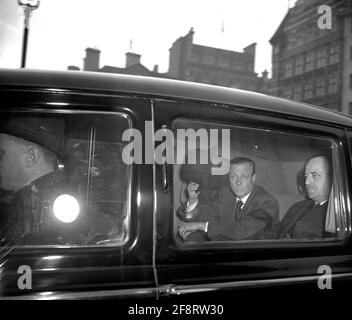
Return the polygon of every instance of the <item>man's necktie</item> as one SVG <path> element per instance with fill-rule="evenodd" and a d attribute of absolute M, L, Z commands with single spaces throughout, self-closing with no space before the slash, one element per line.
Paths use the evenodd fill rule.
<path fill-rule="evenodd" d="M 238 200 L 235 205 L 235 219 L 238 220 L 240 219 L 241 207 L 242 209 L 243 202 L 240 200 Z"/>
<path fill-rule="evenodd" d="M 318 203 L 314 203 L 313 208 L 316 208 L 322 206 L 322 204 Z"/>

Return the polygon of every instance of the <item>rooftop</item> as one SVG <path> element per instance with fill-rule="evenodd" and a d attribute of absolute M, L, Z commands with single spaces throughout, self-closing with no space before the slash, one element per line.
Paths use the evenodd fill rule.
<path fill-rule="evenodd" d="M 192 101 L 201 100 L 213 103 L 245 107 L 265 111 L 275 112 L 295 117 L 303 117 L 326 122 L 336 125 L 342 125 L 352 127 L 352 118 L 341 113 L 303 103 L 271 96 L 259 93 L 236 89 L 176 80 L 137 76 L 111 74 L 92 72 L 64 71 L 49 71 L 25 69 L 0 69 L 0 87 L 17 86 L 31 88 L 40 88 L 54 90 L 68 90 L 93 91 L 103 94 L 133 94 L 137 96 L 147 96 L 155 98 L 176 98 L 182 100 Z"/>

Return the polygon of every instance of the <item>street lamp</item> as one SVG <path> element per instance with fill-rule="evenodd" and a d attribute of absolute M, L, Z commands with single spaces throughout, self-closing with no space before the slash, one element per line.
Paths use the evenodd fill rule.
<path fill-rule="evenodd" d="M 22 52 L 21 64 L 21 68 L 25 68 L 26 60 L 27 48 L 29 29 L 29 24 L 32 11 L 38 8 L 40 3 L 40 0 L 18 0 L 18 4 L 22 7 L 23 7 L 25 16 L 24 21 L 24 31 L 23 35 Z"/>

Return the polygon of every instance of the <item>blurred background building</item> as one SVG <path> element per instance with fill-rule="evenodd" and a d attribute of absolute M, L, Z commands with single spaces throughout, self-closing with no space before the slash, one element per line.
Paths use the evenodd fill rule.
<path fill-rule="evenodd" d="M 262 92 L 267 93 L 269 89 L 268 71 L 264 71 L 259 78 L 254 71 L 256 43 L 254 43 L 245 48 L 242 52 L 238 52 L 194 44 L 193 39 L 194 32 L 192 27 L 186 36 L 180 37 L 174 42 L 169 50 L 169 70 L 165 73 L 158 73 L 158 65 L 154 66 L 153 70 L 150 70 L 141 63 L 141 55 L 136 53 L 130 52 L 126 53 L 125 67 L 106 66 L 100 67 L 100 50 L 96 48 L 87 48 L 85 57 L 83 60 L 83 71 L 90 71 L 114 73 L 138 75 L 167 78 L 204 83 L 235 88 Z M 68 70 L 80 70 L 75 66 L 69 66 Z"/>
<path fill-rule="evenodd" d="M 167 77 L 167 73 L 158 73 L 158 65 L 155 65 L 153 70 L 150 70 L 141 63 L 141 55 L 131 52 L 127 52 L 125 55 L 126 58 L 125 63 L 125 67 L 119 67 L 106 65 L 100 68 L 100 50 L 96 48 L 86 48 L 86 54 L 83 60 L 83 71 L 90 71 L 99 72 L 114 73 L 125 74 L 146 76 L 161 77 Z M 76 66 L 69 66 L 67 70 L 80 70 L 80 68 Z"/>
<path fill-rule="evenodd" d="M 151 71 L 141 63 L 141 55 L 133 52 L 126 52 L 126 58 L 125 67 L 107 66 L 100 67 L 100 51 L 95 48 L 87 48 L 83 66 L 83 71 L 91 71 L 128 74 L 167 78 L 204 83 L 272 94 L 273 95 L 305 102 L 334 110 L 352 114 L 352 0 L 297 0 L 292 8 L 289 8 L 285 16 L 270 40 L 272 47 L 272 71 L 270 80 L 265 69 L 259 77 L 254 71 L 256 52 L 256 43 L 250 44 L 240 52 L 205 46 L 193 43 L 194 31 L 192 27 L 187 34 L 178 38 L 169 49 L 169 68 L 167 73 L 159 73 L 157 64 Z M 324 14 L 317 12 L 320 5 L 327 5 L 331 10 L 331 28 L 319 29 L 318 20 Z M 79 70 L 78 66 L 69 66 L 70 70 Z"/>
<path fill-rule="evenodd" d="M 272 76 L 270 93 L 282 97 L 303 101 L 323 107 L 352 114 L 352 1 L 348 0 L 298 0 L 294 6 L 287 13 L 270 41 L 272 48 Z M 331 8 L 332 20 L 331 29 L 319 29 L 318 24 L 318 18 L 323 15 L 318 13 L 319 5 L 327 5 Z"/>
<path fill-rule="evenodd" d="M 248 90 L 264 92 L 268 91 L 268 73 L 264 71 L 262 77 L 258 77 L 254 71 L 255 59 L 256 43 L 251 44 L 243 49 L 243 53 L 194 44 L 193 39 L 194 32 L 192 28 L 186 36 L 178 38 L 173 44 L 170 49 L 169 62 L 169 76 L 177 79 L 217 85 Z"/>

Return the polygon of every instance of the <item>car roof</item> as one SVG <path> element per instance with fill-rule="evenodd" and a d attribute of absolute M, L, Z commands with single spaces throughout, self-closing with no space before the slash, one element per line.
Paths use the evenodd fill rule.
<path fill-rule="evenodd" d="M 297 117 L 300 116 L 308 118 L 346 126 L 352 126 L 352 118 L 347 115 L 334 111 L 303 103 L 255 92 L 211 85 L 201 84 L 192 82 L 160 78 L 115 74 L 110 74 L 98 72 L 66 71 L 54 71 L 27 69 L 0 69 L 0 86 L 42 87 L 52 89 L 72 89 L 99 92 L 110 92 L 126 94 L 146 95 L 158 98 L 175 98 L 185 100 L 189 100 L 206 101 L 221 104 L 249 107 L 261 110 L 277 112 Z"/>

